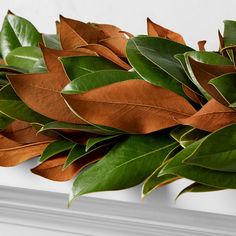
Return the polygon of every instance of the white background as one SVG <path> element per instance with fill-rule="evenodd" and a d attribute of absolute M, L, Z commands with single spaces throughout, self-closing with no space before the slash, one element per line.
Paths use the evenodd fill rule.
<path fill-rule="evenodd" d="M 146 33 L 146 17 L 148 16 L 154 21 L 164 26 L 174 30 L 182 34 L 189 45 L 195 48 L 198 40 L 207 39 L 207 48 L 211 50 L 218 50 L 218 45 L 217 30 L 223 28 L 223 19 L 236 19 L 236 0 L 176 0 L 121 0 L 117 1 L 105 0 L 42 0 L 38 1 L 34 0 L 0 0 L 0 25 L 8 9 L 15 13 L 28 19 L 42 32 L 49 33 L 55 33 L 55 22 L 58 18 L 59 14 L 84 21 L 115 24 L 123 29 L 136 35 Z M 143 201 L 143 204 L 163 205 L 171 205 L 175 207 L 230 214 L 236 215 L 236 206 L 235 201 L 236 195 L 236 191 L 224 191 L 217 193 L 191 194 L 186 195 L 181 198 L 175 203 L 174 198 L 181 187 L 186 185 L 186 181 L 184 181 L 162 189 Z M 35 160 L 14 168 L 0 168 L 0 185 L 6 185 L 61 192 L 68 192 L 70 188 L 71 183 L 56 183 L 41 178 L 30 173 L 29 169 L 35 165 Z M 140 197 L 140 188 L 138 187 L 132 189 L 110 193 L 110 192 L 96 194 L 92 196 L 115 199 L 125 201 L 141 202 Z"/>

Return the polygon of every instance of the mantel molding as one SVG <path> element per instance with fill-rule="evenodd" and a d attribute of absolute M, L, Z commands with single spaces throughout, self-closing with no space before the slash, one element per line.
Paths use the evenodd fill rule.
<path fill-rule="evenodd" d="M 223 215 L 163 207 L 165 208 L 151 208 L 151 206 L 143 204 L 123 202 L 87 197 L 82 197 L 73 204 L 72 208 L 68 209 L 66 205 L 68 196 L 65 194 L 52 192 L 0 186 L 0 223 L 30 227 L 65 233 L 65 235 L 102 236 L 110 235 L 115 236 L 150 236 L 191 236 L 234 236 L 236 231 L 235 216 Z"/>

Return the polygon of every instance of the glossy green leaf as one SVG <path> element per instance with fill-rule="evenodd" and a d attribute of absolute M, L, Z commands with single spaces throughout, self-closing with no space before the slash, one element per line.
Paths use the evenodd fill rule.
<path fill-rule="evenodd" d="M 180 152 L 168 162 L 166 166 L 159 172 L 159 176 L 165 175 L 168 174 L 176 175 L 182 177 L 195 181 L 204 185 L 220 188 L 224 188 L 235 189 L 236 187 L 236 173 L 230 172 L 217 171 L 197 166 L 189 165 L 185 163 L 182 162 L 191 155 L 205 139 L 205 138 L 202 139 L 197 141 L 187 147 Z"/>
<path fill-rule="evenodd" d="M 179 142 L 181 146 L 185 148 L 186 147 L 198 140 L 208 135 L 210 133 L 202 130 L 201 130 L 193 128 L 194 129 L 192 129 L 185 133 L 181 136 Z"/>
<path fill-rule="evenodd" d="M 62 91 L 62 93 L 69 94 L 77 94 L 86 92 L 93 89 L 107 85 L 114 83 L 132 79 L 139 79 L 139 74 L 138 76 L 135 72 L 131 72 L 119 70 L 101 70 L 84 75 L 70 82 Z"/>
<path fill-rule="evenodd" d="M 121 134 L 117 134 L 115 135 L 107 136 L 103 136 L 91 138 L 89 138 L 86 144 L 86 151 L 90 150 L 93 147 L 99 145 L 104 144 L 104 142 L 111 141 L 113 141 L 122 136 Z"/>
<path fill-rule="evenodd" d="M 60 50 L 62 50 L 62 49 L 59 37 L 57 36 L 59 35 L 53 34 L 42 34 L 42 38 L 45 46 L 48 48 Z"/>
<path fill-rule="evenodd" d="M 51 157 L 55 156 L 57 154 L 61 153 L 65 151 L 71 150 L 75 144 L 75 143 L 65 140 L 57 140 L 49 144 L 48 145 L 43 152 L 40 158 L 40 161 L 43 162 L 50 158 Z"/>
<path fill-rule="evenodd" d="M 210 82 L 209 83 L 213 85 L 220 93 L 225 99 L 229 104 L 234 103 L 236 100 L 236 73 L 228 73 L 210 80 Z"/>
<path fill-rule="evenodd" d="M 23 18 L 12 14 L 7 14 L 7 15 L 4 20 L 2 28 L 1 35 L 0 46 L 3 58 L 5 59 L 8 54 L 9 53 L 16 48 L 24 46 L 24 47 L 31 46 L 38 46 L 38 45 L 41 40 L 41 36 L 39 32 L 37 30 L 30 22 Z"/>
<path fill-rule="evenodd" d="M 30 73 L 33 71 L 35 71 L 35 64 L 39 62 L 39 60 L 43 58 L 40 48 L 36 47 L 18 47 L 10 52 L 6 57 L 5 59 L 6 63 L 10 66 L 23 69 Z"/>
<path fill-rule="evenodd" d="M 80 159 L 81 158 L 89 158 L 89 156 L 92 157 L 92 155 L 97 156 L 97 160 L 101 158 L 101 153 L 106 153 L 103 151 L 109 150 L 110 146 L 114 144 L 115 143 L 109 142 L 111 143 L 104 144 L 100 146 L 95 148 L 88 151 L 85 150 L 85 146 L 80 145 L 76 145 L 71 149 L 70 153 L 69 153 L 65 163 L 63 169 L 65 169 L 74 162 Z M 96 158 L 95 159 L 96 161 Z"/>
<path fill-rule="evenodd" d="M 73 184 L 72 192 L 70 196 L 70 200 L 71 202 L 74 198 L 83 194 L 94 192 L 110 190 L 117 190 L 131 187 L 140 183 L 146 179 L 157 167 L 161 165 L 164 159 L 169 152 L 169 148 L 177 143 L 168 135 L 161 132 L 147 135 L 131 135 L 125 140 L 115 145 L 105 157 L 91 168 L 85 171 L 78 176 Z"/>
<path fill-rule="evenodd" d="M 230 108 L 231 107 L 235 108 L 236 106 L 236 102 L 234 102 L 230 104 Z"/>
<path fill-rule="evenodd" d="M 65 129 L 70 130 L 80 131 L 97 134 L 106 135 L 110 135 L 119 134 L 123 132 L 113 129 L 109 127 L 100 126 L 84 125 L 68 123 L 64 122 L 54 121 L 46 124 L 45 124 L 39 132 L 42 132 L 48 130 L 61 130 Z"/>
<path fill-rule="evenodd" d="M 5 129 L 8 125 L 14 121 L 14 120 L 4 114 L 0 112 L 0 130 Z"/>
<path fill-rule="evenodd" d="M 234 124 L 229 126 L 228 126 L 208 135 L 207 137 L 198 147 L 184 162 L 188 164 L 201 166 L 207 168 L 215 170 L 223 171 L 236 172 L 236 125 Z"/>
<path fill-rule="evenodd" d="M 129 40 L 126 47 L 126 52 L 129 62 L 138 74 L 146 81 L 154 85 L 156 85 L 170 90 L 182 96 L 186 96 L 185 95 L 183 91 L 181 83 L 180 83 L 160 68 L 154 64 L 144 56 L 141 54 L 134 42 L 135 41 Z"/>
<path fill-rule="evenodd" d="M 190 78 L 192 81 L 198 88 L 205 97 L 209 100 L 211 97 L 199 83 L 192 70 L 191 66 L 189 62 L 189 57 L 190 57 L 196 61 L 206 64 L 215 65 L 232 65 L 232 62 L 227 58 L 217 53 L 211 52 L 198 52 L 194 51 L 192 52 L 188 52 L 184 54 L 185 56 L 186 63 L 190 76 Z"/>
<path fill-rule="evenodd" d="M 224 23 L 224 45 L 225 47 L 229 46 L 236 45 L 236 21 L 229 20 L 225 20 Z"/>
<path fill-rule="evenodd" d="M 169 152 L 165 158 L 161 166 L 158 167 L 144 182 L 142 188 L 142 198 L 146 197 L 148 195 L 156 189 L 168 183 L 178 179 L 176 176 L 169 174 L 158 177 L 158 175 L 160 171 L 167 161 L 173 157 L 172 154 L 175 153 L 174 150 L 177 150 L 180 144 L 176 143 L 169 147 Z"/>
<path fill-rule="evenodd" d="M 28 122 L 32 122 L 44 124 L 49 122 L 52 121 L 52 120 L 34 111 L 27 106 L 16 94 L 13 89 L 10 85 L 7 85 L 0 89 L 0 112 L 1 112 L 14 119 L 20 120 Z"/>
<path fill-rule="evenodd" d="M 75 56 L 71 57 L 61 57 L 60 59 L 68 76 L 71 80 L 73 80 L 83 75 L 91 73 L 96 71 L 103 70 L 117 70 L 121 69 L 121 68 L 112 62 L 102 57 L 92 56 Z"/>
<path fill-rule="evenodd" d="M 195 182 L 191 184 L 185 188 L 180 192 L 176 198 L 177 199 L 182 195 L 186 193 L 197 193 L 208 192 L 224 190 L 223 188 L 218 188 L 210 186 L 205 185 Z"/>
<path fill-rule="evenodd" d="M 170 133 L 171 137 L 172 137 L 178 142 L 180 142 L 181 136 L 195 128 L 191 127 L 192 126 L 185 126 L 179 125 L 181 126 L 178 126 L 171 131 Z"/>
<path fill-rule="evenodd" d="M 180 63 L 174 56 L 178 54 L 184 53 L 190 51 L 194 51 L 194 49 L 186 46 L 166 39 L 155 37 L 135 37 L 131 39 L 135 44 L 140 53 L 154 64 L 167 73 L 179 82 L 185 85 L 194 91 L 198 91 L 198 90 L 185 73 Z"/>

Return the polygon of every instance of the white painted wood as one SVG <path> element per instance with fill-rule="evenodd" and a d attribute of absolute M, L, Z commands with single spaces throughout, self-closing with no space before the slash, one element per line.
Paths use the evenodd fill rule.
<path fill-rule="evenodd" d="M 94 198 L 82 197 L 73 204 L 72 208 L 68 209 L 66 205 L 67 201 L 67 195 L 62 193 L 56 193 L 45 191 L 33 190 L 1 186 L 0 189 L 0 232 L 5 232 L 4 236 L 13 236 L 17 232 L 26 232 L 26 236 L 34 234 L 47 236 L 62 235 L 109 236 L 150 236 L 214 236 L 235 236 L 236 228 L 235 222 L 236 216 L 231 216 L 178 209 L 167 207 L 161 207 L 153 209 L 151 206 L 144 204 L 131 203 Z"/>

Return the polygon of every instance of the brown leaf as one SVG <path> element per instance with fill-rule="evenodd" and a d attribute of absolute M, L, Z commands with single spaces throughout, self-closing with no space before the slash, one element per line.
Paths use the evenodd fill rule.
<path fill-rule="evenodd" d="M 211 79 L 224 74 L 226 73 L 235 72 L 235 67 L 230 65 L 228 66 L 223 66 L 206 64 L 196 61 L 190 57 L 189 56 L 189 61 L 193 74 L 194 72 L 195 77 L 202 88 L 210 94 L 216 100 L 224 105 L 228 106 L 227 102 L 217 90 L 213 85 L 207 83 L 211 80 Z"/>
<path fill-rule="evenodd" d="M 132 67 L 128 64 L 119 58 L 116 54 L 106 47 L 102 45 L 96 44 L 90 44 L 85 46 L 82 48 L 86 48 L 91 50 L 97 53 L 98 55 L 103 57 L 109 60 L 123 68 L 127 70 L 130 70 Z"/>
<path fill-rule="evenodd" d="M 48 141 L 53 140 L 53 139 L 47 136 L 41 134 L 37 134 L 36 130 L 34 130 L 30 124 L 26 122 L 20 121 L 19 120 L 13 122 L 5 129 L 1 132 L 1 134 L 10 139 L 20 144 L 28 144 L 37 142 Z"/>
<path fill-rule="evenodd" d="M 21 144 L 4 136 L 1 134 L 0 135 L 0 140 L 1 148 L 3 149 L 15 147 L 20 146 Z"/>
<path fill-rule="evenodd" d="M 43 115 L 52 119 L 60 121 L 75 123 L 86 123 L 73 114 L 70 110 L 65 103 L 65 102 L 60 93 L 63 88 L 70 82 L 63 73 L 47 73 L 45 74 L 29 74 L 9 75 L 7 76 L 9 80 L 17 94 L 30 108 Z"/>
<path fill-rule="evenodd" d="M 214 99 L 211 99 L 207 104 L 202 107 L 199 111 L 192 116 L 187 118 L 177 120 L 182 124 L 185 125 L 189 125 L 199 129 L 208 131 L 212 132 L 218 129 L 233 123 L 236 123 L 236 111 L 228 107 L 226 107 L 221 104 Z"/>
<path fill-rule="evenodd" d="M 113 25 L 107 24 L 100 24 L 92 23 L 91 25 L 95 26 L 104 32 L 107 38 L 113 38 L 120 37 L 125 38 L 125 36 L 121 29 L 118 27 Z"/>
<path fill-rule="evenodd" d="M 89 155 L 83 158 L 83 157 L 79 159 L 71 164 L 65 169 L 63 171 L 63 167 L 67 158 L 67 153 L 63 153 L 61 154 L 54 156 L 56 157 L 51 158 L 40 164 L 31 170 L 33 173 L 54 181 L 67 181 L 71 179 L 77 175 L 79 171 L 80 171 L 87 166 L 97 161 L 103 157 L 100 155 Z"/>
<path fill-rule="evenodd" d="M 205 40 L 200 40 L 202 41 L 198 41 L 199 52 L 200 51 L 207 51 L 205 49 L 205 45 L 207 41 Z"/>
<path fill-rule="evenodd" d="M 22 145 L 14 147 L 8 148 L 0 149 L 0 166 L 8 167 L 13 166 L 15 166 L 23 162 L 38 156 L 42 154 L 43 150 L 45 149 L 49 142 L 47 140 L 46 142 L 42 142 L 34 143 L 26 145 Z"/>
<path fill-rule="evenodd" d="M 167 38 L 168 39 L 185 45 L 186 44 L 182 36 L 179 34 L 175 32 L 161 26 L 155 23 L 149 18 L 147 18 L 147 27 L 148 35 L 151 36 L 155 36 L 163 38 Z"/>
<path fill-rule="evenodd" d="M 60 16 L 60 38 L 61 44 L 63 49 L 75 49 L 79 47 L 84 46 L 88 44 L 93 44 L 98 42 L 102 39 L 106 38 L 107 37 L 105 33 L 100 29 L 90 24 L 89 24 L 79 21 L 67 18 Z"/>
<path fill-rule="evenodd" d="M 183 84 L 182 85 L 183 90 L 185 94 L 185 95 L 191 99 L 193 101 L 198 104 L 202 105 L 204 103 L 203 98 L 196 93 L 188 87 Z"/>
<path fill-rule="evenodd" d="M 119 57 L 125 57 L 126 59 L 126 51 L 127 39 L 123 37 L 112 37 L 114 38 L 110 38 L 104 39 L 99 41 L 99 43 L 105 46 L 111 50 Z"/>
<path fill-rule="evenodd" d="M 80 48 L 76 50 L 57 50 L 48 48 L 40 44 L 41 51 L 42 51 L 45 63 L 49 72 L 56 72 L 64 74 L 65 78 L 66 76 L 63 69 L 63 68 L 59 59 L 58 59 L 59 57 L 78 56 L 96 56 L 96 53 L 95 53 L 88 49 L 82 48 Z M 69 82 L 68 78 L 67 81 Z"/>
<path fill-rule="evenodd" d="M 94 89 L 82 94 L 71 95 L 67 94 L 63 94 L 64 98 L 74 111 L 87 120 L 92 123 L 111 127 L 126 131 L 130 133 L 140 133 L 144 134 L 177 125 L 176 119 L 188 117 L 195 113 L 195 109 L 182 97 L 170 91 L 160 87 L 152 85 L 142 80 L 130 80 L 116 83 L 106 86 Z"/>

